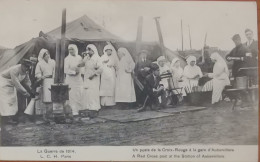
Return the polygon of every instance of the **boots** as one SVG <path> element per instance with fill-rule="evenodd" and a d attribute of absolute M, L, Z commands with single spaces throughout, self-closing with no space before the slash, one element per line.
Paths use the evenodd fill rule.
<path fill-rule="evenodd" d="M 146 106 L 143 106 L 139 108 L 138 107 L 137 112 L 141 112 L 146 111 Z"/>

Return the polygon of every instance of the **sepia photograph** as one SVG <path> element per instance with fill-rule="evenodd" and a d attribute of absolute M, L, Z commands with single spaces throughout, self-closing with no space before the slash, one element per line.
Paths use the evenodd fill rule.
<path fill-rule="evenodd" d="M 47 150 L 51 147 L 78 146 L 91 150 L 91 146 L 101 146 L 100 154 L 109 154 L 105 146 L 116 146 L 120 151 L 120 146 L 131 146 L 130 160 L 158 160 L 160 155 L 132 154 L 131 150 L 148 152 L 153 150 L 134 149 L 135 146 L 227 146 L 251 146 L 258 147 L 258 98 L 258 50 L 257 7 L 256 2 L 214 1 L 174 1 L 144 0 L 140 1 L 98 0 L 0 0 L 0 17 L 1 21 L 0 40 L 0 150 L 12 148 L 19 151 L 25 148 L 37 147 L 46 149 L 36 149 L 40 159 L 55 160 L 54 153 L 62 153 L 63 150 Z M 165 152 L 182 152 L 179 159 L 193 160 L 203 158 L 202 154 L 187 155 L 185 150 L 177 148 L 164 149 Z M 237 152 L 230 148 L 211 150 L 217 154 L 205 156 L 204 160 L 210 158 L 224 159 L 221 153 Z M 58 155 L 57 160 L 67 158 L 63 155 Z M 10 161 L 14 158 L 11 154 L 7 157 Z M 64 150 L 72 154 L 76 150 Z M 171 160 L 171 156 L 167 154 L 167 161 Z M 200 153 L 200 151 L 193 148 L 193 152 Z"/>

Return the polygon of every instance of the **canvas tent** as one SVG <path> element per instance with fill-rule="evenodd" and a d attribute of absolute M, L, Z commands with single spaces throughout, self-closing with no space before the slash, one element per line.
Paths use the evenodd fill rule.
<path fill-rule="evenodd" d="M 79 49 L 79 54 L 85 51 L 87 44 L 96 44 L 99 54 L 102 55 L 104 46 L 109 42 L 117 49 L 120 47 L 124 47 L 128 49 L 134 58 L 136 58 L 135 46 L 135 42 L 128 42 L 123 40 L 117 36 L 111 33 L 104 28 L 95 23 L 95 22 L 85 15 L 77 19 L 66 24 L 66 44 L 73 43 L 77 45 Z M 13 49 L 5 51 L 2 55 L 0 61 L 0 72 L 7 68 L 16 64 L 23 58 L 28 58 L 32 56 L 38 57 L 38 53 L 42 48 L 46 48 L 50 51 L 51 57 L 55 59 L 56 45 L 56 41 L 60 39 L 61 31 L 61 26 L 51 31 L 46 34 L 40 31 L 39 37 L 33 39 L 18 46 Z M 144 42 L 140 45 L 142 49 L 147 49 L 151 55 L 149 56 L 152 61 L 155 61 L 158 57 L 162 55 L 159 44 L 152 42 Z M 173 57 L 177 57 L 181 59 L 182 64 L 186 64 L 185 63 L 184 59 L 176 52 L 166 49 L 166 54 L 168 58 L 172 59 Z"/>
<path fill-rule="evenodd" d="M 8 48 L 1 46 L 0 47 L 0 60 L 1 58 L 2 57 L 4 52 L 7 50 L 8 50 Z"/>
<path fill-rule="evenodd" d="M 87 43 L 94 43 L 98 48 L 99 52 L 102 52 L 101 47 L 103 48 L 106 44 L 106 41 L 113 41 L 121 39 L 106 30 L 102 27 L 98 25 L 92 20 L 85 15 L 71 22 L 67 23 L 66 32 L 67 44 L 74 43 L 78 45 L 79 49 L 79 53 L 82 53 L 85 49 Z M 28 58 L 32 56 L 38 57 L 39 52 L 43 47 L 49 50 L 52 58 L 56 57 L 55 56 L 56 48 L 56 40 L 61 38 L 60 37 L 61 34 L 60 27 L 53 30 L 46 34 L 40 31 L 39 37 L 31 39 L 31 40 L 22 44 L 18 46 L 13 49 L 5 51 L 1 56 L 0 65 L 0 72 L 7 68 L 16 64 L 23 58 Z"/>
<path fill-rule="evenodd" d="M 111 33 L 101 26 L 100 26 L 93 21 L 87 16 L 85 15 L 73 21 L 66 24 L 66 38 L 67 38 L 69 42 L 74 43 L 78 46 L 79 50 L 79 54 L 80 54 L 85 51 L 85 49 L 86 45 L 91 43 L 97 46 L 98 51 L 100 55 L 102 55 L 104 46 L 109 42 L 117 49 L 120 47 L 124 47 L 128 49 L 134 59 L 136 57 L 135 46 L 135 42 L 131 42 L 122 40 L 121 38 Z M 158 43 L 152 42 L 144 42 L 140 45 L 142 49 L 146 49 L 152 54 L 149 56 L 152 61 L 156 60 L 163 53 L 160 51 L 160 47 Z M 61 35 L 61 27 L 59 27 L 47 33 L 47 35 L 57 39 L 60 39 Z M 168 49 L 166 49 L 166 55 L 169 55 L 169 59 L 170 57 L 171 61 L 173 57 L 178 57 L 182 60 L 184 59 L 180 56 L 179 56 L 177 52 L 173 52 Z"/>
<path fill-rule="evenodd" d="M 0 50 L 4 49 L 8 49 L 5 47 L 0 45 Z"/>
<path fill-rule="evenodd" d="M 110 41 L 123 40 L 111 33 L 101 26 L 97 24 L 87 16 L 85 15 L 81 17 L 73 21 L 66 24 L 66 38 L 70 40 L 79 41 L 101 41 L 99 40 L 106 41 Z M 60 39 L 61 37 L 61 27 L 59 27 L 47 33 L 47 35 L 49 35 L 53 37 L 53 38 Z"/>
<path fill-rule="evenodd" d="M 15 64 L 19 63 L 22 58 L 27 58 L 27 59 L 33 56 L 37 57 L 39 52 L 42 48 L 44 48 L 48 49 L 51 53 L 51 57 L 54 58 L 55 50 L 55 42 L 52 40 L 47 40 L 46 38 L 42 37 L 36 37 L 38 38 L 34 38 L 29 41 L 22 44 L 18 46 L 13 49 L 6 50 L 0 57 L 1 57 L 0 62 L 0 72 L 6 69 L 11 66 L 15 65 Z"/>

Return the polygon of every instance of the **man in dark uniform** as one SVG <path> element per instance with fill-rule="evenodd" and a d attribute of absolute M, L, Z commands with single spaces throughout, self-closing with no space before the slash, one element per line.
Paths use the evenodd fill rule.
<path fill-rule="evenodd" d="M 238 70 L 241 68 L 251 67 L 252 58 L 252 54 L 251 56 L 248 49 L 244 44 L 242 44 L 240 35 L 239 34 L 235 34 L 232 38 L 236 46 L 236 47 L 232 49 L 232 50 L 226 57 L 227 61 L 233 61 L 232 74 L 232 75 L 234 78 L 242 76 L 248 76 L 248 71 L 244 72 Z M 240 99 L 242 100 L 241 107 L 247 107 L 250 102 L 251 102 L 251 98 L 247 95 L 249 95 L 247 92 L 243 91 L 241 91 L 239 95 L 240 95 Z"/>
<path fill-rule="evenodd" d="M 137 77 L 137 78 L 141 83 L 144 87 L 145 81 L 146 76 L 150 74 L 151 72 L 150 65 L 151 67 L 151 61 L 147 59 L 148 54 L 148 51 L 144 50 L 142 50 L 139 54 L 139 58 L 136 64 L 134 72 Z M 140 105 L 143 105 L 145 98 L 144 94 L 142 90 L 140 90 L 138 86 L 135 86 L 136 92 L 137 103 Z"/>
<path fill-rule="evenodd" d="M 152 73 L 147 76 L 145 80 L 144 93 L 146 97 L 145 101 L 142 107 L 138 109 L 138 112 L 145 111 L 148 105 L 152 109 L 158 109 L 161 107 L 165 107 L 166 101 L 166 93 L 162 84 L 160 84 L 161 79 L 160 76 L 159 66 L 156 64 L 152 63 L 151 66 Z M 160 103 L 159 98 L 160 96 L 161 101 Z"/>
<path fill-rule="evenodd" d="M 232 38 L 233 42 L 235 43 L 236 47 L 232 49 L 232 51 L 226 56 L 226 60 L 229 61 L 233 61 L 232 72 L 232 76 L 235 77 L 242 76 L 243 74 L 239 72 L 239 69 L 244 67 L 248 67 L 250 66 L 248 62 L 248 56 L 245 55 L 248 53 L 248 49 L 242 44 L 240 35 L 239 34 L 235 34 Z"/>

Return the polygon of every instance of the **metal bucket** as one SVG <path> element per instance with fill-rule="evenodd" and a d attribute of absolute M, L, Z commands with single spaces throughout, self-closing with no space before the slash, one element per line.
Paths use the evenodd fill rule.
<path fill-rule="evenodd" d="M 197 106 L 201 104 L 203 102 L 201 100 L 202 92 L 191 92 L 193 93 L 189 93 L 188 96 L 187 94 L 188 100 L 191 106 L 192 105 Z"/>
<path fill-rule="evenodd" d="M 248 86 L 248 77 L 247 76 L 244 76 L 240 77 L 236 77 L 235 84 L 236 88 L 240 89 L 245 88 L 249 87 Z"/>
<path fill-rule="evenodd" d="M 34 111 L 35 102 L 35 98 L 32 98 L 30 102 L 24 112 L 24 113 L 29 115 L 33 115 Z"/>

